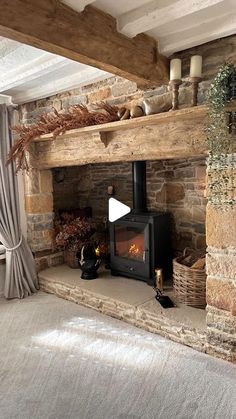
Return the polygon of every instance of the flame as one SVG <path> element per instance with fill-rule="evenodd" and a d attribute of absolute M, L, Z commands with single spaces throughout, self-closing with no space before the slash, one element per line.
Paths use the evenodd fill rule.
<path fill-rule="evenodd" d="M 134 244 L 132 244 L 129 249 L 129 253 L 133 255 L 138 255 L 140 254 L 140 250 L 139 247 L 138 247 Z"/>
<path fill-rule="evenodd" d="M 95 249 L 95 253 L 97 257 L 100 257 L 100 248 L 98 245 Z"/>

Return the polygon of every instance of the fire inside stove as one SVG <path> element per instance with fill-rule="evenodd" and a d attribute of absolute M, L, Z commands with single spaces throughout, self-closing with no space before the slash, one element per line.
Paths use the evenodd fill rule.
<path fill-rule="evenodd" d="M 143 259 L 144 257 L 144 251 L 139 248 L 139 247 L 135 245 L 137 244 L 132 244 L 130 247 L 128 252 L 130 256 L 134 258 L 140 260 L 138 259 Z"/>
<path fill-rule="evenodd" d="M 121 257 L 140 261 L 145 262 L 145 246 L 144 235 L 143 231 L 139 231 L 139 229 L 135 228 L 126 227 L 120 226 L 116 226 L 115 231 L 115 238 L 116 236 L 115 245 L 115 254 Z"/>

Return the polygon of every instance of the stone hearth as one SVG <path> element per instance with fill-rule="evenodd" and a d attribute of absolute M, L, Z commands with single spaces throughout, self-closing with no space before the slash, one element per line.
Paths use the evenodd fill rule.
<path fill-rule="evenodd" d="M 73 270 L 64 265 L 43 270 L 39 273 L 40 289 L 46 292 L 51 293 L 68 300 L 97 310 L 105 314 L 127 322 L 151 332 L 156 333 L 180 343 L 190 346 L 202 352 L 209 352 L 206 336 L 206 311 L 197 309 L 178 304 L 174 297 L 172 288 L 168 285 L 165 286 L 165 294 L 170 296 L 173 301 L 177 304 L 177 307 L 165 309 L 156 301 L 154 290 L 145 283 L 141 281 L 119 277 L 112 277 L 109 271 L 100 268 L 99 277 L 95 280 L 90 281 L 80 280 L 80 269 Z"/>

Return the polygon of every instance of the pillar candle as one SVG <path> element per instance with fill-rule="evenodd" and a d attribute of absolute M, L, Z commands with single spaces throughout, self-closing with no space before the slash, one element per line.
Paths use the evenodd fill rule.
<path fill-rule="evenodd" d="M 202 56 L 199 55 L 195 55 L 191 57 L 190 70 L 190 77 L 200 77 L 201 79 L 202 73 Z"/>
<path fill-rule="evenodd" d="M 170 80 L 181 80 L 181 59 L 172 59 L 170 62 Z"/>

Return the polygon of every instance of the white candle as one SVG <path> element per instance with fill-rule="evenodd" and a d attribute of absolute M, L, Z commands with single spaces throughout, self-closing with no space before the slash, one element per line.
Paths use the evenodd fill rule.
<path fill-rule="evenodd" d="M 177 59 L 172 59 L 170 62 L 170 80 L 181 80 L 181 59 L 179 59 L 175 58 Z"/>
<path fill-rule="evenodd" d="M 191 57 L 190 70 L 190 77 L 200 77 L 201 79 L 202 73 L 202 56 L 199 55 L 195 55 Z"/>

